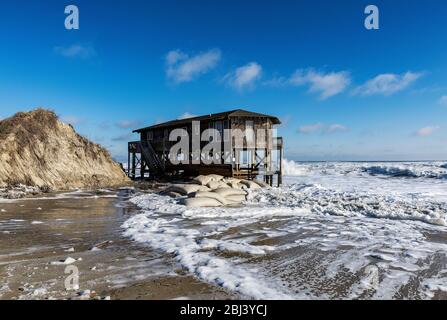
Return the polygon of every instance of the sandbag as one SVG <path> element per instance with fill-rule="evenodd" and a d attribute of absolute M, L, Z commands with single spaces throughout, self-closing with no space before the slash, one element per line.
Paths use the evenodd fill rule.
<path fill-rule="evenodd" d="M 212 190 L 214 190 L 220 188 L 231 188 L 228 185 L 223 182 L 217 181 L 212 181 L 208 183 L 207 186 L 208 187 Z"/>
<path fill-rule="evenodd" d="M 251 189 L 260 189 L 261 187 L 261 186 L 254 182 L 249 180 L 241 180 L 241 182 L 240 183 L 246 186 Z"/>
<path fill-rule="evenodd" d="M 234 182 L 232 182 L 227 184 L 230 188 L 235 189 L 244 189 L 248 188 L 248 187 L 240 183 Z"/>
<path fill-rule="evenodd" d="M 200 176 L 195 177 L 192 181 L 197 184 L 202 185 L 206 185 L 213 180 L 213 178 L 209 176 L 202 175 L 198 175 Z"/>
<path fill-rule="evenodd" d="M 244 195 L 230 195 L 225 197 L 226 200 L 234 203 L 240 203 L 244 201 L 246 201 L 246 196 Z"/>
<path fill-rule="evenodd" d="M 221 196 L 226 198 L 227 196 L 236 195 L 242 195 L 244 196 L 248 193 L 245 191 L 240 189 L 226 188 L 220 188 L 215 190 L 212 192 L 218 194 Z"/>
<path fill-rule="evenodd" d="M 222 196 L 217 193 L 211 192 L 197 192 L 194 197 L 197 198 L 211 198 L 217 200 L 224 205 L 228 205 L 228 201 Z"/>
<path fill-rule="evenodd" d="M 270 186 L 270 185 L 260 180 L 254 179 L 253 182 L 257 184 L 263 188 L 269 188 Z"/>
<path fill-rule="evenodd" d="M 228 184 L 231 183 L 238 183 L 242 180 L 236 178 L 230 177 L 226 177 L 228 178 L 224 178 L 223 181 L 224 182 Z"/>
<path fill-rule="evenodd" d="M 210 174 L 206 176 L 212 179 L 210 180 L 212 181 L 221 181 L 224 177 L 220 175 L 214 174 Z"/>
<path fill-rule="evenodd" d="M 194 184 L 178 184 L 170 186 L 166 190 L 166 192 L 174 192 L 179 193 L 183 195 L 187 195 L 195 192 L 202 191 L 209 191 L 209 189 L 205 186 L 198 185 Z"/>
<path fill-rule="evenodd" d="M 215 199 L 211 198 L 207 198 L 203 197 L 205 198 L 188 198 L 184 199 L 183 203 L 188 207 L 216 207 L 223 206 L 221 202 Z"/>

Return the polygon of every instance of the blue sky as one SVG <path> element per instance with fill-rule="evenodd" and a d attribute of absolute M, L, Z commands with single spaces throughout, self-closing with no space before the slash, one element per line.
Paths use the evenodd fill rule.
<path fill-rule="evenodd" d="M 298 160 L 402 160 L 447 159 L 447 41 L 447 2 L 440 0 L 418 1 L 365 1 L 359 0 L 319 1 L 256 1 L 252 0 L 200 1 L 101 1 L 39 1 L 20 0 L 2 4 L 0 12 L 0 35 L 2 42 L 0 53 L 0 117 L 5 118 L 17 112 L 41 106 L 53 109 L 67 122 L 72 123 L 80 133 L 108 148 L 116 159 L 124 160 L 132 129 L 185 115 L 199 115 L 239 108 L 277 115 L 284 121 L 278 132 L 286 138 L 286 158 Z M 64 7 L 69 4 L 78 5 L 80 12 L 80 30 L 69 31 L 64 28 Z M 364 25 L 364 10 L 367 4 L 376 4 L 380 11 L 380 30 L 365 30 Z"/>

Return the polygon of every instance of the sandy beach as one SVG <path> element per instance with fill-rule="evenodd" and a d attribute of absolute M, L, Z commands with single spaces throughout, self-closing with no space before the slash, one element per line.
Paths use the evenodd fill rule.
<path fill-rule="evenodd" d="M 0 281 L 0 299 L 79 299 L 86 290 L 95 291 L 91 298 L 132 299 L 181 299 L 185 298 L 202 299 L 223 299 L 234 298 L 233 294 L 188 275 L 175 265 L 166 254 L 156 252 L 122 237 L 121 225 L 130 215 L 135 214 L 136 207 L 126 201 L 133 191 L 129 190 L 113 191 L 105 190 L 97 193 L 83 192 L 49 194 L 37 199 L 7 200 L 0 201 Z M 80 272 L 79 290 L 65 291 L 64 280 L 67 276 L 64 272 L 66 265 L 53 264 L 72 256 Z M 94 247 L 99 244 L 104 247 L 100 249 Z"/>

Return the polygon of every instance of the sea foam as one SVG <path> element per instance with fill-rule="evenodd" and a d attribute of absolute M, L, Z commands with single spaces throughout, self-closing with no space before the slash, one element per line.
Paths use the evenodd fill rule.
<path fill-rule="evenodd" d="M 251 190 L 243 206 L 230 208 L 188 208 L 179 204 L 179 200 L 155 194 L 143 194 L 129 200 L 140 208 L 141 212 L 127 220 L 123 226 L 125 235 L 152 248 L 169 254 L 186 270 L 199 279 L 222 287 L 238 294 L 244 298 L 266 299 L 289 298 L 301 299 L 362 298 L 388 299 L 398 297 L 405 291 L 408 297 L 429 299 L 446 290 L 445 264 L 436 265 L 435 261 L 444 261 L 447 245 L 442 241 L 430 241 L 431 233 L 445 238 L 447 215 L 447 181 L 426 176 L 410 178 L 364 172 L 365 163 L 304 163 L 292 164 L 299 175 L 285 177 L 285 185 L 279 188 Z M 415 163 L 412 167 L 436 167 L 443 171 L 442 164 L 429 163 L 425 164 Z M 385 166 L 407 168 L 410 164 L 385 162 Z"/>

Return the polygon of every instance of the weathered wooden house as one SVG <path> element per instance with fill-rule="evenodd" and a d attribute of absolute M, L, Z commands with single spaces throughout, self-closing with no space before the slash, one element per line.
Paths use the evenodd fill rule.
<path fill-rule="evenodd" d="M 238 109 L 225 112 L 166 122 L 135 130 L 132 132 L 140 134 L 140 140 L 128 143 L 128 173 L 131 178 L 138 178 L 181 175 L 186 176 L 195 176 L 201 174 L 218 174 L 229 177 L 235 177 L 248 179 L 259 178 L 272 185 L 275 178 L 279 186 L 282 182 L 282 175 L 283 139 L 275 135 L 274 126 L 281 123 L 277 117 Z M 177 129 L 182 129 L 183 134 L 189 141 L 189 146 L 186 150 L 174 155 L 175 161 L 173 161 L 172 148 L 181 137 L 174 139 L 169 137 Z M 218 143 L 221 147 L 220 151 L 211 153 L 202 149 L 207 144 L 215 139 L 213 136 L 209 139 L 202 137 L 208 133 L 212 128 L 215 135 L 219 136 Z M 216 161 L 212 163 L 206 162 L 211 157 Z M 200 144 L 200 151 L 195 150 Z M 194 138 L 199 139 L 198 145 Z"/>

